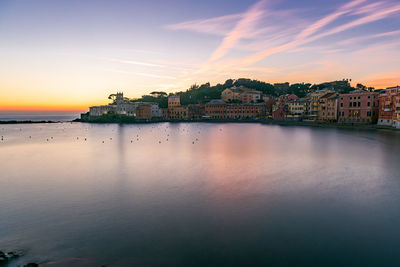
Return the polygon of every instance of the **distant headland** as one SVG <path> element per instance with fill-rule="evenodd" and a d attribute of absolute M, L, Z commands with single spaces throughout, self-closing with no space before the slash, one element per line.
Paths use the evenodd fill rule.
<path fill-rule="evenodd" d="M 121 91 L 109 96 L 110 104 L 90 107 L 89 112 L 81 114 L 81 118 L 75 121 L 98 123 L 131 123 L 191 121 L 246 122 L 262 122 L 284 124 L 314 124 L 325 125 L 330 124 L 353 125 L 375 125 L 386 127 L 400 128 L 400 85 L 384 89 L 377 89 L 358 84 L 353 88 L 350 83 L 351 80 L 347 79 L 319 84 L 299 83 L 294 84 L 284 83 L 271 84 L 260 81 L 248 79 L 241 79 L 235 80 L 229 79 L 223 84 L 212 86 L 208 83 L 201 85 L 193 85 L 186 91 L 168 94 L 162 91 L 155 91 L 138 99 L 132 99 L 125 97 Z"/>

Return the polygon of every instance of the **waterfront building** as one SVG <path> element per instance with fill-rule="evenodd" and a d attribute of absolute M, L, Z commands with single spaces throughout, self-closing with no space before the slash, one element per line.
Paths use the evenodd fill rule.
<path fill-rule="evenodd" d="M 188 106 L 174 106 L 168 108 L 168 117 L 171 119 L 188 119 L 189 117 L 189 111 Z"/>
<path fill-rule="evenodd" d="M 330 92 L 325 94 L 320 97 L 320 101 L 318 113 L 318 121 L 323 122 L 337 122 L 338 114 L 338 96 L 339 94 L 335 92 Z"/>
<path fill-rule="evenodd" d="M 173 119 L 188 119 L 189 115 L 188 108 L 187 106 L 182 106 L 180 102 L 180 99 L 179 95 L 172 95 L 168 97 L 168 118 Z"/>
<path fill-rule="evenodd" d="M 272 119 L 275 120 L 285 120 L 288 111 L 288 107 L 286 102 L 283 102 L 278 100 L 278 101 L 273 104 L 272 109 Z"/>
<path fill-rule="evenodd" d="M 162 112 L 157 103 L 149 102 L 136 102 L 128 98 L 124 97 L 122 91 L 115 94 L 111 94 L 108 98 L 114 101 L 108 105 L 95 106 L 89 107 L 89 115 L 94 117 L 103 115 L 108 114 L 113 114 L 129 116 L 137 116 L 136 111 L 137 113 L 137 108 L 141 105 L 145 104 L 151 106 L 151 117 L 162 117 Z"/>
<path fill-rule="evenodd" d="M 287 109 L 288 111 L 286 115 L 285 120 L 296 121 L 301 121 L 306 118 L 307 118 L 309 112 L 310 104 L 310 100 L 307 98 L 302 98 L 298 99 L 295 99 L 288 102 L 287 103 Z"/>
<path fill-rule="evenodd" d="M 162 119 L 168 119 L 168 108 L 161 108 L 162 115 Z"/>
<path fill-rule="evenodd" d="M 179 95 L 170 95 L 168 98 L 168 118 L 173 119 L 188 119 L 189 117 L 189 109 L 187 106 L 183 106 L 181 105 L 181 101 Z"/>
<path fill-rule="evenodd" d="M 379 94 L 375 92 L 370 92 L 361 90 L 357 90 L 346 94 L 340 94 L 338 100 L 338 111 L 339 109 L 338 122 L 341 123 L 368 123 L 372 124 L 376 123 L 378 118 L 379 100 Z"/>
<path fill-rule="evenodd" d="M 104 105 L 100 106 L 93 106 L 89 108 L 89 115 L 92 116 L 100 116 L 112 113 L 115 113 L 116 109 L 116 105 Z"/>
<path fill-rule="evenodd" d="M 204 116 L 206 115 L 205 110 L 205 105 L 203 104 L 192 104 L 188 105 L 188 117 L 191 119 L 200 119 Z"/>
<path fill-rule="evenodd" d="M 225 118 L 230 119 L 250 119 L 261 118 L 265 116 L 265 103 L 260 103 L 256 104 L 228 104 L 226 107 L 226 113 Z"/>
<path fill-rule="evenodd" d="M 308 118 L 308 120 L 313 121 L 317 121 L 318 119 L 319 112 L 320 108 L 320 98 L 328 93 L 331 93 L 335 91 L 324 89 L 322 90 L 318 90 L 314 92 L 308 94 L 307 97 L 308 98 L 310 99 L 310 110 Z"/>
<path fill-rule="evenodd" d="M 395 115 L 396 113 L 394 125 L 395 127 L 400 129 L 400 86 L 397 86 L 398 93 L 395 99 Z"/>
<path fill-rule="evenodd" d="M 266 107 L 265 103 L 250 104 L 236 103 L 228 104 L 221 100 L 217 99 L 211 101 L 205 105 L 205 112 L 206 116 L 215 119 L 241 119 L 260 118 L 265 116 L 265 107 Z"/>
<path fill-rule="evenodd" d="M 136 118 L 141 119 L 151 119 L 152 117 L 152 105 L 150 104 L 146 104 L 142 103 L 138 105 L 136 109 Z"/>
<path fill-rule="evenodd" d="M 273 120 L 285 120 L 286 117 L 288 113 L 288 104 L 290 101 L 297 100 L 298 98 L 296 95 L 292 94 L 286 94 L 281 96 L 280 96 L 276 102 L 272 105 L 272 116 Z"/>
<path fill-rule="evenodd" d="M 398 108 L 400 87 L 398 85 L 397 87 L 393 87 L 387 88 L 384 92 L 379 95 L 379 112 L 378 125 L 395 126 L 399 124 L 398 121 Z"/>
<path fill-rule="evenodd" d="M 153 118 L 161 118 L 162 116 L 162 110 L 157 103 L 148 103 L 151 104 L 151 113 Z"/>
<path fill-rule="evenodd" d="M 205 105 L 205 110 L 206 116 L 211 118 L 214 119 L 222 119 L 226 118 L 226 108 L 227 104 L 222 100 L 218 99 L 214 99 L 216 100 L 212 100 Z"/>

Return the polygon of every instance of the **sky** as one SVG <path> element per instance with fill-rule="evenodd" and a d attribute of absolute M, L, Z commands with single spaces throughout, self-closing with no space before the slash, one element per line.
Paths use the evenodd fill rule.
<path fill-rule="evenodd" d="M 0 0 L 0 112 L 19 111 L 85 111 L 89 106 L 108 103 L 108 95 L 121 90 L 128 97 L 135 98 L 155 90 L 169 92 L 185 90 L 192 84 L 223 83 L 226 79 L 250 78 L 272 83 L 279 82 L 305 82 L 316 83 L 348 78 L 353 82 L 383 88 L 400 84 L 400 0 L 317 0 L 220 0 L 216 1 L 152 0 L 143 1 L 131 0 L 70 0 L 66 1 L 48 0 Z"/>

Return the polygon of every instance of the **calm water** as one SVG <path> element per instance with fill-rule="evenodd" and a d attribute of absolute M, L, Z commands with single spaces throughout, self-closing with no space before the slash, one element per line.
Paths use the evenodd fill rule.
<path fill-rule="evenodd" d="M 254 124 L 210 124 L 98 125 L 74 123 L 61 123 L 48 125 L 0 125 L 0 134 L 5 137 L 0 143 L 0 250 L 23 249 L 27 254 L 14 264 L 30 261 L 36 261 L 51 266 L 241 266 L 245 265 L 348 266 L 400 266 L 400 133 L 388 131 L 366 131 L 270 126 Z"/>
<path fill-rule="evenodd" d="M 50 114 L 0 114 L 0 121 L 51 121 L 55 121 L 62 122 L 71 121 L 75 119 L 80 118 L 80 114 L 56 114 L 58 115 Z"/>

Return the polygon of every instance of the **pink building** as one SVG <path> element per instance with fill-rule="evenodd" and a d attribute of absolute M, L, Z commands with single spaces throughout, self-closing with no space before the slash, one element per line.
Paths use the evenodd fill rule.
<path fill-rule="evenodd" d="M 243 104 L 257 103 L 261 98 L 261 93 L 260 91 L 252 90 L 247 90 L 240 94 L 240 100 L 241 100 Z"/>
<path fill-rule="evenodd" d="M 360 90 L 356 90 L 348 94 L 343 94 L 339 95 L 339 110 L 338 123 L 376 123 L 378 118 L 379 100 L 379 94 L 375 92 L 369 92 Z"/>

